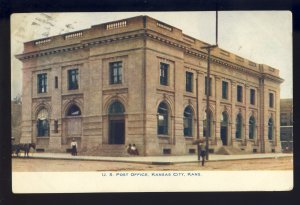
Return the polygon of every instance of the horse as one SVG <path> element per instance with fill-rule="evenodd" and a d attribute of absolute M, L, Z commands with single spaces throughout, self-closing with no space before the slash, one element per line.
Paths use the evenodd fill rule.
<path fill-rule="evenodd" d="M 29 153 L 31 148 L 33 148 L 35 151 L 36 147 L 36 144 L 34 143 L 28 143 L 24 144 L 20 144 L 12 145 L 12 154 L 14 154 L 15 153 L 18 158 L 18 154 L 19 156 L 20 151 L 24 151 L 24 158 L 25 156 L 29 157 Z"/>

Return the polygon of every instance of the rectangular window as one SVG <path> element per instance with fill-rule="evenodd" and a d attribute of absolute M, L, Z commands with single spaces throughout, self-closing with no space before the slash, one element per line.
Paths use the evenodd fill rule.
<path fill-rule="evenodd" d="M 192 92 L 193 84 L 193 73 L 190 72 L 186 72 L 186 91 L 188 92 Z"/>
<path fill-rule="evenodd" d="M 242 101 L 243 97 L 243 87 L 239 85 L 237 85 L 237 100 L 238 102 L 242 102 L 243 100 Z"/>
<path fill-rule="evenodd" d="M 164 63 L 160 63 L 160 84 L 163 85 L 168 85 L 168 71 L 169 65 Z"/>
<path fill-rule="evenodd" d="M 222 81 L 222 98 L 224 99 L 228 99 L 228 82 L 224 81 Z"/>
<path fill-rule="evenodd" d="M 70 69 L 72 70 L 68 70 L 68 89 L 70 90 L 74 90 L 78 89 L 78 69 Z"/>
<path fill-rule="evenodd" d="M 45 73 L 43 74 L 38 74 L 37 77 L 37 81 L 38 93 L 46 93 L 47 91 L 47 74 Z"/>
<path fill-rule="evenodd" d="M 55 88 L 58 88 L 58 78 L 59 77 L 55 76 Z"/>
<path fill-rule="evenodd" d="M 210 78 L 209 83 L 209 89 L 210 87 L 209 92 L 209 96 L 211 96 L 212 90 L 212 78 Z M 207 95 L 207 77 L 205 77 L 205 95 Z"/>
<path fill-rule="evenodd" d="M 109 64 L 110 74 L 110 84 L 121 84 L 122 82 L 122 61 L 117 61 L 119 62 L 112 62 Z"/>
<path fill-rule="evenodd" d="M 273 93 L 269 93 L 269 107 L 272 108 L 274 107 L 274 94 Z"/>
<path fill-rule="evenodd" d="M 251 105 L 255 105 L 255 90 L 254 89 L 250 89 L 250 103 Z"/>

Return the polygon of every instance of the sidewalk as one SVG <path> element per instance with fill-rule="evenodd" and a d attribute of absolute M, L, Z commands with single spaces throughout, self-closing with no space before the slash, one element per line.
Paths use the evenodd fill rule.
<path fill-rule="evenodd" d="M 72 156 L 68 153 L 31 153 L 29 158 L 46 159 L 71 160 L 97 161 L 118 162 L 136 163 L 151 164 L 168 164 L 183 163 L 198 162 L 197 155 L 171 156 L 139 156 L 117 157 L 95 156 Z M 290 157 L 294 154 L 286 153 L 267 153 L 265 154 L 254 154 L 232 155 L 223 155 L 209 154 L 209 161 L 220 161 L 241 160 L 253 159 L 272 158 Z M 24 156 L 20 155 L 22 156 L 18 158 L 22 158 Z"/>

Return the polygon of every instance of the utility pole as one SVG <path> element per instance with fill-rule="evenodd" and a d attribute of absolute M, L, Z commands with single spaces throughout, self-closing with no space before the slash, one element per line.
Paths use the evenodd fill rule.
<path fill-rule="evenodd" d="M 197 140 L 199 141 L 200 138 L 199 133 L 199 106 L 198 99 L 199 101 L 198 92 L 198 77 L 199 73 L 197 71 L 196 82 L 196 105 L 197 121 Z M 198 141 L 197 143 L 197 147 L 198 161 L 200 161 L 200 146 Z"/>
<path fill-rule="evenodd" d="M 203 47 L 200 48 L 202 49 L 206 49 L 208 53 L 207 60 L 207 72 L 206 91 L 206 137 L 206 160 L 210 159 L 209 158 L 209 138 L 211 134 L 210 131 L 210 118 L 211 118 L 209 110 L 209 105 L 210 87 L 210 58 L 211 49 L 218 47 L 218 13 L 216 10 L 216 44 Z"/>

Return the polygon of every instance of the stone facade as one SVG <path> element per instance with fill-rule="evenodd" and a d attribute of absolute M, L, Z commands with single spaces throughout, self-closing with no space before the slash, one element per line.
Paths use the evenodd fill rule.
<path fill-rule="evenodd" d="M 79 149 L 82 153 L 92 151 L 98 155 L 105 154 L 104 150 L 110 150 L 110 154 L 124 150 L 125 145 L 135 143 L 141 155 L 161 155 L 165 154 L 180 155 L 194 153 L 196 148 L 193 142 L 197 137 L 197 120 L 199 120 L 200 137 L 203 137 L 206 105 L 205 80 L 207 65 L 207 51 L 199 48 L 208 44 L 184 34 L 181 30 L 147 16 L 138 16 L 131 18 L 93 26 L 88 29 L 24 43 L 24 52 L 16 57 L 23 62 L 22 142 L 32 141 L 37 143 L 37 147 L 50 151 L 64 151 L 69 147 L 70 139 L 75 138 L 79 144 Z M 248 152 L 281 152 L 279 133 L 280 84 L 283 80 L 279 76 L 279 70 L 263 64 L 255 63 L 219 48 L 214 48 L 211 53 L 211 82 L 212 90 L 210 99 L 211 125 L 210 150 L 215 151 L 223 146 L 232 147 Z M 70 89 L 70 71 L 77 69 L 76 81 L 79 85 L 74 89 Z M 39 131 L 39 125 L 46 120 L 49 125 L 49 131 Z M 249 120 L 251 116 L 254 121 L 251 137 L 249 137 Z M 237 115 L 240 115 L 239 137 L 236 138 Z M 199 117 L 196 111 L 196 90 L 198 90 Z M 74 116 L 68 114 L 75 106 L 79 115 Z M 39 92 L 42 85 L 37 82 L 46 82 L 46 91 Z M 186 108 L 191 111 L 189 119 L 184 119 Z M 189 89 L 187 92 L 187 72 L 190 72 Z M 221 127 L 221 120 L 225 115 L 228 120 Z M 268 126 L 269 119 L 272 119 L 272 126 Z M 223 80 L 227 86 L 223 92 Z M 270 92 L 273 103 L 270 108 Z M 46 80 L 37 79 L 42 77 L 46 75 Z M 198 89 L 196 89 L 196 79 L 198 79 Z M 236 100 L 239 91 L 239 102 Z M 226 97 L 221 96 L 226 91 Z"/>

